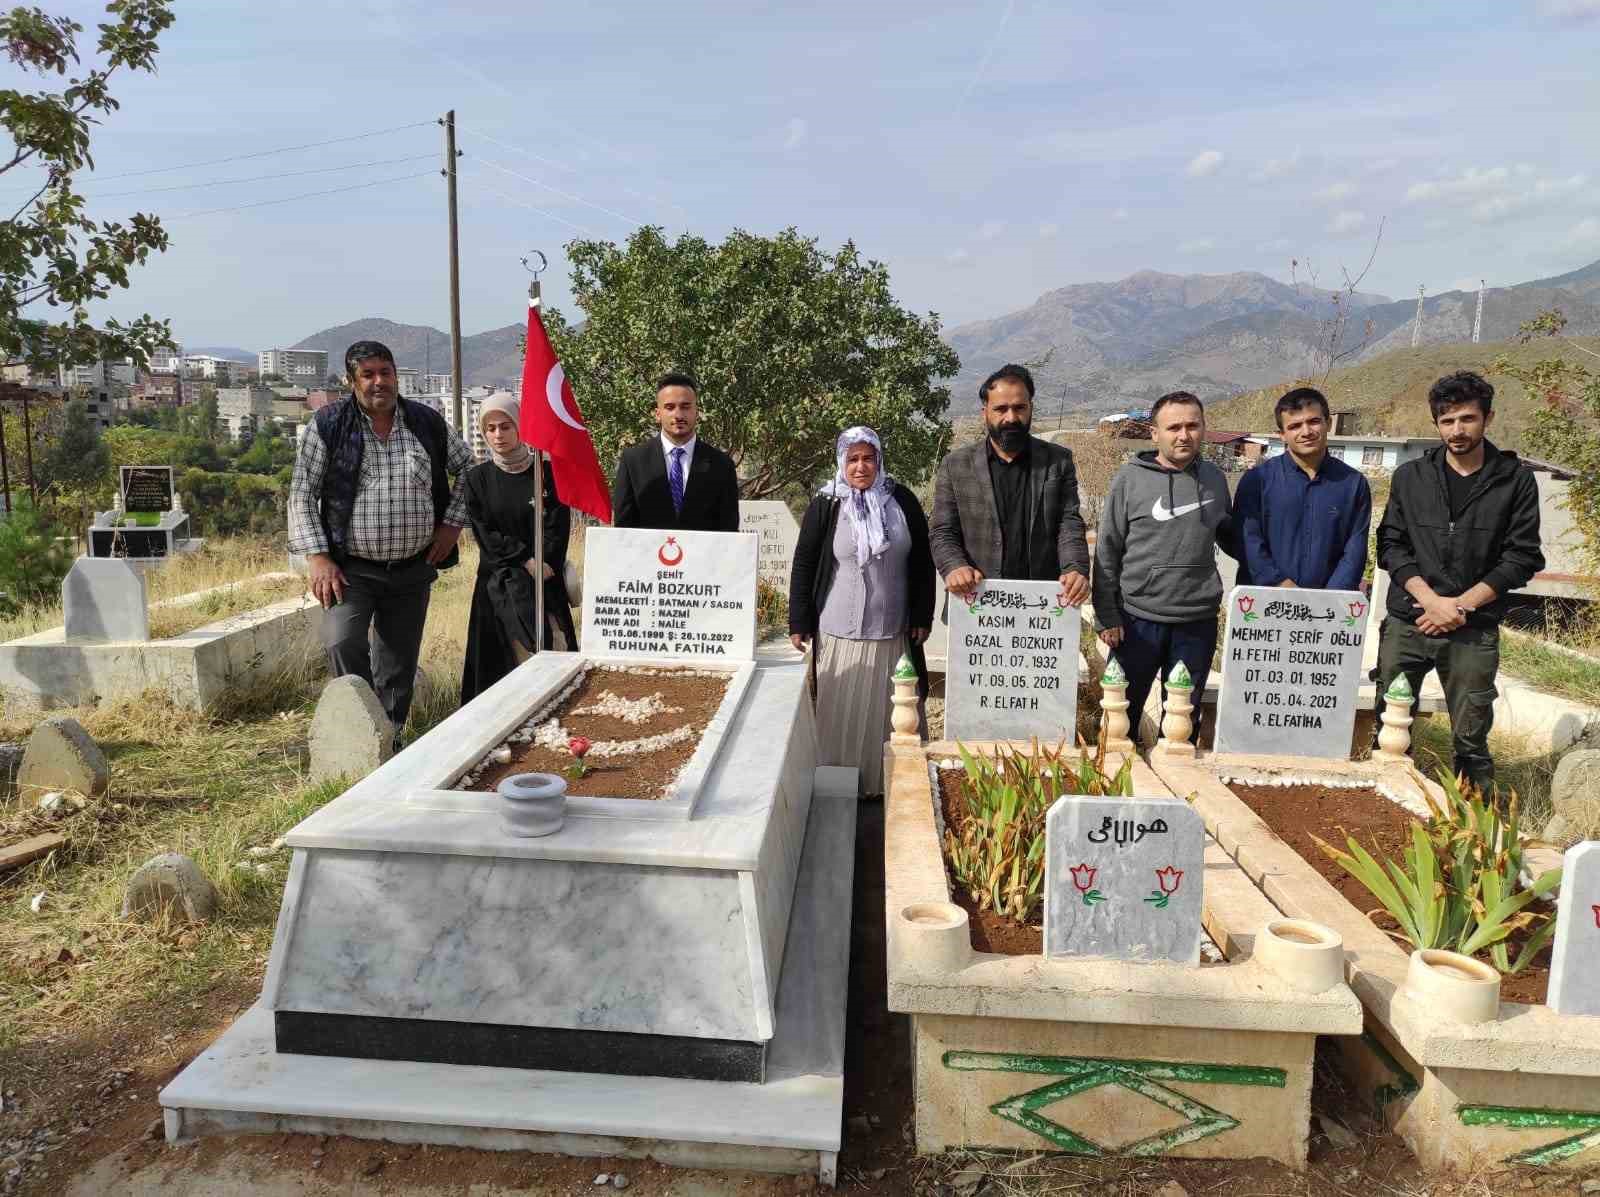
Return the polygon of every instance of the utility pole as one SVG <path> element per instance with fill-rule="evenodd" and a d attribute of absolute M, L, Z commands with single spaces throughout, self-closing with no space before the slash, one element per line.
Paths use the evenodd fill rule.
<path fill-rule="evenodd" d="M 1484 293 L 1486 282 L 1480 278 L 1480 286 L 1477 297 L 1476 311 L 1472 335 L 1472 343 L 1476 344 L 1480 342 L 1482 319 L 1484 304 Z"/>
<path fill-rule="evenodd" d="M 1412 335 L 1411 347 L 1415 348 L 1419 345 L 1420 333 L 1423 311 L 1423 301 L 1425 293 L 1425 286 L 1419 284 L 1419 294 Z"/>
<path fill-rule="evenodd" d="M 445 175 L 447 183 L 449 238 L 452 387 L 452 409 L 457 435 L 464 435 L 462 382 L 460 307 L 460 286 L 456 166 L 458 155 L 455 139 L 455 112 L 450 109 L 440 122 L 445 127 Z"/>

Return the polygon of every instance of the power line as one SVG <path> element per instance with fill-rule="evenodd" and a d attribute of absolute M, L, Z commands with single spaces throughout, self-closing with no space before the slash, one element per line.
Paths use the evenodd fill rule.
<path fill-rule="evenodd" d="M 331 145 L 344 143 L 435 124 L 436 120 L 431 119 L 408 124 L 325 140 L 203 161 L 106 176 L 98 180 L 104 182 L 168 172 L 222 164 Z"/>
<path fill-rule="evenodd" d="M 109 193 L 91 193 L 85 198 L 96 199 L 162 193 L 215 186 L 266 181 L 326 173 L 353 171 L 375 166 L 396 164 L 436 158 L 436 152 L 367 162 L 240 178 L 215 180 L 203 182 Z"/>
<path fill-rule="evenodd" d="M 528 209 L 557 222 L 565 225 L 591 237 L 599 238 L 601 235 L 583 226 L 570 221 L 553 213 L 537 207 L 522 200 L 504 193 L 484 182 L 480 177 L 474 176 L 474 182 L 486 192 L 516 206 Z"/>
<path fill-rule="evenodd" d="M 522 155 L 569 173 L 581 173 L 578 168 L 516 146 L 494 137 L 474 126 L 465 130 L 472 136 L 480 137 L 502 148 Z M 687 210 L 669 200 L 654 194 L 639 191 L 618 182 L 617 187 L 633 197 L 655 204 L 662 204 L 688 216 Z M 616 152 L 599 142 L 593 142 L 615 156 Z"/>
<path fill-rule="evenodd" d="M 375 180 L 344 187 L 220 208 L 178 214 L 173 216 L 163 217 L 163 220 L 177 220 L 236 211 L 290 202 L 302 199 L 338 194 L 381 185 L 436 175 L 436 171 L 430 170 L 387 179 Z"/>
<path fill-rule="evenodd" d="M 475 157 L 476 161 L 497 171 L 552 192 L 562 197 L 604 213 L 635 227 L 640 227 L 642 223 L 620 213 L 577 196 L 481 157 Z"/>

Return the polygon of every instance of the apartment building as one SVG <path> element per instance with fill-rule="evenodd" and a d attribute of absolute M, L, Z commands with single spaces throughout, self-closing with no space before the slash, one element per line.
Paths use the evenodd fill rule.
<path fill-rule="evenodd" d="M 244 382 L 248 368 L 242 363 L 206 354 L 190 354 L 183 357 L 183 371 L 186 377 L 212 382 L 219 387 L 227 387 Z"/>
<path fill-rule="evenodd" d="M 260 376 L 277 375 L 289 381 L 313 385 L 324 382 L 328 376 L 329 358 L 326 350 L 286 349 L 274 348 L 260 351 L 257 358 Z"/>
<path fill-rule="evenodd" d="M 217 393 L 218 420 L 226 427 L 230 439 L 237 442 L 248 428 L 252 434 L 267 420 L 275 418 L 274 404 L 278 397 L 271 388 L 257 384 L 248 384 L 238 387 L 219 387 Z"/>

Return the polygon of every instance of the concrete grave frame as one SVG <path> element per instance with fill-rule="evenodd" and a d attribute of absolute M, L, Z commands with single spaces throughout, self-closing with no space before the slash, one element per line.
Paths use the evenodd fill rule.
<path fill-rule="evenodd" d="M 282 600 L 252 611 L 234 614 L 165 640 L 85 642 L 67 642 L 62 626 L 0 644 L 0 691 L 8 702 L 32 709 L 51 709 L 133 698 L 153 688 L 166 693 L 177 705 L 200 710 L 212 709 L 229 689 L 276 670 L 323 660 L 320 638 L 322 609 L 305 596 Z M 151 604 L 153 609 L 196 604 L 213 594 L 244 583 L 230 583 Z M 292 578 L 290 573 L 268 573 L 250 581 Z"/>
<path fill-rule="evenodd" d="M 1205 857 L 1203 925 L 1226 957 L 1226 964 L 1191 966 L 985 954 L 971 948 L 966 913 L 949 900 L 953 889 L 942 856 L 929 762 L 957 755 L 954 742 L 921 746 L 892 741 L 886 756 L 886 900 L 889 1008 L 913 1018 L 916 1149 L 928 1154 L 956 1147 L 1070 1151 L 1078 1154 L 1273 1159 L 1299 1169 L 1307 1163 L 1313 1055 L 1318 1034 L 1356 1035 L 1362 1027 L 1359 1003 L 1341 980 L 1309 993 L 1255 948 L 1279 914 L 1231 859 L 1208 840 Z M 1133 785 L 1138 794 L 1172 793 L 1141 760 L 1133 760 Z M 1337 951 L 1332 936 L 1314 931 L 1322 954 Z"/>
<path fill-rule="evenodd" d="M 1354 762 L 1208 753 L 1186 759 L 1151 753 L 1151 767 L 1173 792 L 1191 793 L 1213 839 L 1276 908 L 1289 918 L 1314 918 L 1337 931 L 1345 943 L 1347 981 L 1366 1010 L 1365 1031 L 1359 1038 L 1339 1040 L 1346 1073 L 1370 1096 L 1374 1112 L 1402 1136 L 1426 1169 L 1465 1175 L 1483 1167 L 1513 1163 L 1580 1168 L 1595 1164 L 1600 1146 L 1600 1018 L 1559 1014 L 1545 1006 L 1501 1001 L 1498 1018 L 1470 1025 L 1450 1021 L 1402 991 L 1411 953 L 1380 930 L 1256 816 L 1222 779 L 1270 780 L 1275 777 L 1380 784 L 1395 794 L 1441 798 L 1441 791 L 1408 763 Z M 1554 852 L 1533 871 L 1560 864 Z"/>

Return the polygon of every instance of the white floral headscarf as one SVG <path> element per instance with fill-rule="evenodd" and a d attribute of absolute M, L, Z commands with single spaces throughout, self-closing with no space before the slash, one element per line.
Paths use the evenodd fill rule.
<path fill-rule="evenodd" d="M 905 519 L 893 497 L 895 482 L 885 469 L 881 440 L 874 430 L 865 426 L 853 426 L 840 434 L 836 442 L 836 476 L 820 488 L 819 493 L 840 500 L 846 517 L 850 523 L 858 566 L 864 567 L 871 559 L 881 556 L 890 543 L 892 526 Z M 877 454 L 879 471 L 873 485 L 864 491 L 858 490 L 844 478 L 844 465 L 847 452 L 853 446 L 863 442 L 872 445 Z"/>

